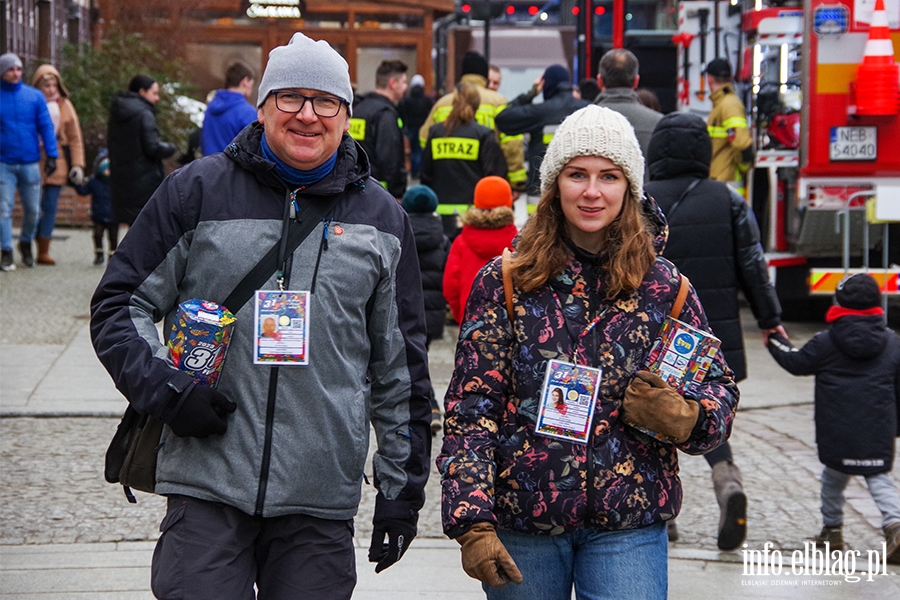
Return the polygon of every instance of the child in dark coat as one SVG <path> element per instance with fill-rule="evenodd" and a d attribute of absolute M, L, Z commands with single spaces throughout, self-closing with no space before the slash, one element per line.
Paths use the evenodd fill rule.
<path fill-rule="evenodd" d="M 824 528 L 815 539 L 817 544 L 829 543 L 831 551 L 843 549 L 842 529 L 844 497 L 843 492 L 851 476 L 863 475 L 873 499 L 882 514 L 888 563 L 900 564 L 900 495 L 890 475 L 894 456 L 895 437 L 900 433 L 900 338 L 885 326 L 880 292 L 876 281 L 869 274 L 856 274 L 843 280 L 836 289 L 835 302 L 826 315 L 826 321 L 833 324 L 830 330 L 819 333 L 800 349 L 796 349 L 781 334 L 771 334 L 767 348 L 778 363 L 793 375 L 815 375 L 815 412 L 816 440 L 820 461 L 825 465 L 822 477 L 821 499 Z"/>
<path fill-rule="evenodd" d="M 102 149 L 94 162 L 94 175 L 85 184 L 74 187 L 78 194 L 91 197 L 91 217 L 93 224 L 93 233 L 95 258 L 93 264 L 99 266 L 104 264 L 103 235 L 105 231 L 108 239 L 109 253 L 110 257 L 117 248 L 119 224 L 115 219 L 112 210 L 109 183 L 110 169 L 107 149 Z"/>
<path fill-rule="evenodd" d="M 512 207 L 512 193 L 510 185 L 506 179 L 498 176 L 487 176 L 478 181 L 475 187 L 473 205 L 462 216 L 463 226 L 460 235 L 455 238 L 452 244 L 444 273 L 443 292 L 456 321 L 461 324 L 469 294 L 476 275 L 489 261 L 503 252 L 504 248 L 511 247 L 512 240 L 517 234 Z"/>
<path fill-rule="evenodd" d="M 415 239 L 423 289 L 426 323 L 426 348 L 430 346 L 432 340 L 442 338 L 447 308 L 442 293 L 442 284 L 444 269 L 450 243 L 443 230 L 442 219 L 435 213 L 438 203 L 438 197 L 432 189 L 424 184 L 408 188 L 402 199 L 402 205 L 408 214 Z M 441 429 L 441 411 L 432 390 L 432 431 L 434 435 Z"/>

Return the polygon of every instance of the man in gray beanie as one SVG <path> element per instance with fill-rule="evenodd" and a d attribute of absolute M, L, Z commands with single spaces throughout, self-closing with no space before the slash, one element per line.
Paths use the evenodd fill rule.
<path fill-rule="evenodd" d="M 413 232 L 403 208 L 370 174 L 368 159 L 348 133 L 352 90 L 346 61 L 326 43 L 296 33 L 287 45 L 273 49 L 260 84 L 258 115 L 223 151 L 191 162 L 162 182 L 113 256 L 92 301 L 92 338 L 98 356 L 134 409 L 164 422 L 155 475 L 155 493 L 167 496 L 168 508 L 152 563 L 152 589 L 157 598 L 253 598 L 255 585 L 261 599 L 350 598 L 356 581 L 353 535 L 371 430 L 377 440 L 370 479 L 376 490 L 370 559 L 378 573 L 399 560 L 415 536 L 430 464 L 431 391 L 425 349 L 424 305 Z M 216 388 L 202 385 L 176 366 L 156 333 L 155 322 L 172 323 L 179 302 L 194 298 L 226 306 L 235 316 L 230 345 Z M 178 364 L 196 366 L 205 355 L 193 351 Z"/>
<path fill-rule="evenodd" d="M 45 174 L 55 171 L 58 152 L 54 127 L 44 95 L 41 91 L 22 82 L 23 64 L 19 57 L 11 52 L 0 55 L 0 160 L 0 245 L 0 271 L 11 271 L 15 269 L 13 250 L 12 217 L 15 192 L 18 188 L 24 216 L 19 239 L 19 247 L 24 267 L 33 267 L 35 263 L 32 245 L 36 233 L 40 208 L 41 184 L 40 162 L 42 142 L 46 151 Z"/>

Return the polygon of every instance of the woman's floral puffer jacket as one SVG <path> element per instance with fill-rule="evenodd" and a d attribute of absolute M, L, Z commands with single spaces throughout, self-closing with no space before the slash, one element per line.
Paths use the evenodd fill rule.
<path fill-rule="evenodd" d="M 445 439 L 436 463 L 442 475 L 442 516 L 444 531 L 452 538 L 464 533 L 474 522 L 485 521 L 506 529 L 535 534 L 557 534 L 584 527 L 602 530 L 634 529 L 674 518 L 680 510 L 682 494 L 675 446 L 657 441 L 622 423 L 621 409 L 626 387 L 645 359 L 676 298 L 681 278 L 675 266 L 659 257 L 635 293 L 607 302 L 602 281 L 603 268 L 596 258 L 576 252 L 567 269 L 548 285 L 528 293 L 515 293 L 514 325 L 507 316 L 500 258 L 493 259 L 480 273 L 473 286 L 461 328 L 454 373 L 445 400 Z M 588 446 L 534 434 L 547 361 L 553 358 L 570 362 L 575 352 L 579 364 L 602 367 L 602 378 Z M 729 437 L 739 393 L 719 353 L 695 396 L 702 416 L 687 442 L 676 447 L 692 455 L 712 450 Z M 698 329 L 708 330 L 706 317 L 692 288 L 679 318 Z M 590 334 L 581 335 L 597 314 L 603 315 Z M 593 462 L 586 461 L 589 445 Z"/>

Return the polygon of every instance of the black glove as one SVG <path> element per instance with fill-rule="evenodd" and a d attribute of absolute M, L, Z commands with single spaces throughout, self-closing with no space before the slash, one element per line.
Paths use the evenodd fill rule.
<path fill-rule="evenodd" d="M 45 162 L 44 168 L 44 172 L 45 176 L 49 176 L 56 170 L 57 166 L 57 159 L 53 157 L 47 156 Z"/>
<path fill-rule="evenodd" d="M 795 348 L 789 340 L 779 333 L 771 333 L 768 338 L 768 345 L 783 352 L 789 352 L 794 350 Z"/>
<path fill-rule="evenodd" d="M 417 534 L 417 513 L 405 519 L 393 518 L 373 521 L 374 527 L 371 544 L 368 555 L 369 562 L 376 562 L 375 572 L 379 573 L 399 561 Z M 386 535 L 388 538 L 388 542 L 383 541 Z"/>
<path fill-rule="evenodd" d="M 195 385 L 184 400 L 181 407 L 168 424 L 174 433 L 180 437 L 189 437 L 204 438 L 210 435 L 223 435 L 227 429 L 226 415 L 236 410 L 236 404 L 230 401 L 222 394 L 213 388 L 200 385 Z"/>

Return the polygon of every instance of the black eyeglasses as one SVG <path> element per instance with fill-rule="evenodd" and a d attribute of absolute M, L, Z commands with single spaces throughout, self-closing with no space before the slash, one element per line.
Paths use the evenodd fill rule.
<path fill-rule="evenodd" d="M 339 113 L 341 106 L 345 102 L 338 98 L 327 96 L 317 96 L 311 97 L 292 92 L 277 91 L 272 93 L 275 99 L 276 108 L 283 112 L 295 114 L 301 112 L 307 101 L 311 102 L 314 113 L 319 117 L 328 118 L 334 117 Z"/>

